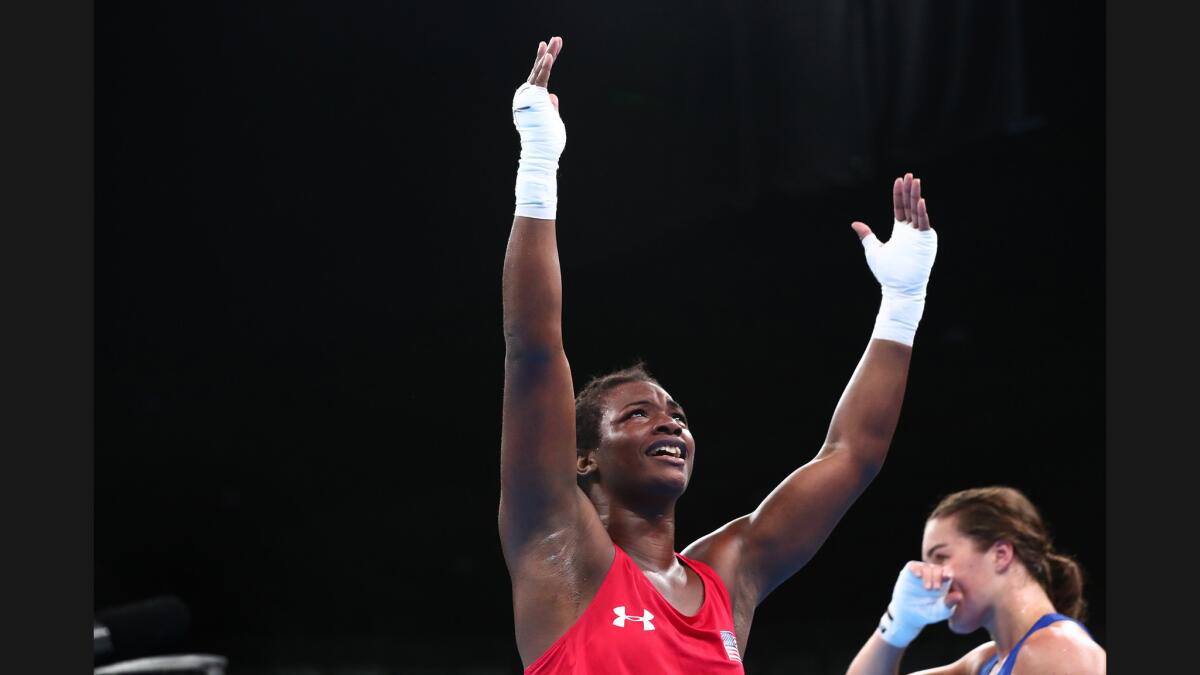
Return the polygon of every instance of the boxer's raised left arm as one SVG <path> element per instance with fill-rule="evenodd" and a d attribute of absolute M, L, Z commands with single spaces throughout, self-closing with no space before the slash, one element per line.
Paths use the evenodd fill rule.
<path fill-rule="evenodd" d="M 926 286 L 936 253 L 936 235 L 930 227 L 918 180 L 909 175 L 897 179 L 893 188 L 895 222 L 892 235 L 886 244 L 880 242 L 865 224 L 854 222 L 853 227 L 863 243 L 869 267 L 881 285 L 882 298 L 872 337 L 834 412 L 825 442 L 817 455 L 786 478 L 753 513 L 724 529 L 725 536 L 735 534 L 737 550 L 736 563 L 739 586 L 752 589 L 757 602 L 807 563 L 831 533 L 833 528 L 882 467 L 897 424 L 903 399 L 916 328 L 923 312 Z"/>

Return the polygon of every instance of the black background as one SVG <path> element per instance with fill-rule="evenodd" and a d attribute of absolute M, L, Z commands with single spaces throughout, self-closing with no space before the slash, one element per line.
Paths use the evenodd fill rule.
<path fill-rule="evenodd" d="M 1103 9 L 1079 3 L 906 3 L 823 5 L 468 5 L 106 6 L 97 7 L 95 607 L 173 592 L 192 606 L 196 648 L 229 655 L 233 672 L 282 672 L 291 668 L 517 672 L 509 589 L 496 532 L 501 358 L 499 282 L 518 148 L 508 106 L 541 38 L 566 38 L 550 87 L 560 96 L 569 138 L 559 177 L 559 236 L 565 288 L 565 336 L 577 382 L 641 356 L 688 410 L 699 445 L 696 477 L 680 505 L 679 547 L 755 506 L 788 472 L 816 453 L 838 397 L 866 342 L 879 296 L 848 222 L 858 218 L 886 233 L 892 177 L 906 170 L 920 175 L 940 244 L 901 420 L 887 465 L 814 560 L 760 607 L 746 661 L 747 672 L 840 672 L 875 624 L 901 562 L 916 557 L 924 515 L 944 492 L 998 482 L 1024 489 L 1089 573 L 1090 629 L 1105 644 Z M 913 645 L 905 669 L 944 663 L 987 637 L 958 637 L 935 625 Z"/>

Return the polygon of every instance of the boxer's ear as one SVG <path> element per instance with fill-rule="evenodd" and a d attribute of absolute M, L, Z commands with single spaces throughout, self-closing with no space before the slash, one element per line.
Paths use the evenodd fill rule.
<path fill-rule="evenodd" d="M 1003 574 L 1007 572 L 1015 559 L 1015 553 L 1011 541 L 1004 539 L 1000 539 L 993 543 L 988 552 L 989 557 L 992 562 L 994 571 L 998 574 Z"/>
<path fill-rule="evenodd" d="M 584 479 L 589 478 L 598 472 L 598 465 L 595 459 L 596 449 L 592 449 L 582 453 L 577 453 L 577 463 L 576 467 L 577 475 L 577 479 Z"/>

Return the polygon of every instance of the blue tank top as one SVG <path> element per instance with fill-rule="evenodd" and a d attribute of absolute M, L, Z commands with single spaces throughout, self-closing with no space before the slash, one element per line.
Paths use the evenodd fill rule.
<path fill-rule="evenodd" d="M 1016 644 L 997 675 L 1011 675 L 1017 659 L 1018 654 L 1024 642 L 1035 632 L 1053 623 L 1064 620 L 1071 621 L 1083 628 L 1090 635 L 1090 633 L 1083 624 L 1068 616 L 1056 613 L 1043 615 Z M 988 675 L 1000 656 L 996 654 L 986 662 L 979 672 L 979 675 Z"/>

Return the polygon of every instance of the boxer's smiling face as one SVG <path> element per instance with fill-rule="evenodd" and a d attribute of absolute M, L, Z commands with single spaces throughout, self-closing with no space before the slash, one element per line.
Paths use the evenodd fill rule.
<path fill-rule="evenodd" d="M 947 597 L 949 604 L 957 605 L 948 621 L 949 627 L 953 632 L 963 634 L 974 632 L 983 624 L 991 610 L 992 600 L 996 585 L 994 575 L 989 570 L 987 550 L 980 551 L 976 542 L 959 531 L 954 516 L 944 518 L 935 518 L 927 522 L 922 543 L 922 560 L 927 563 L 943 566 L 951 576 L 952 580 Z"/>
<path fill-rule="evenodd" d="M 607 393 L 600 428 L 600 445 L 595 454 L 600 480 L 612 494 L 631 498 L 668 496 L 677 498 L 686 489 L 694 464 L 695 445 L 683 408 L 661 387 L 651 382 L 640 381 L 617 385 Z"/>

